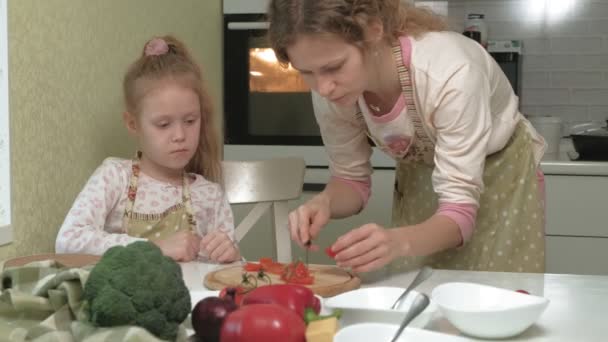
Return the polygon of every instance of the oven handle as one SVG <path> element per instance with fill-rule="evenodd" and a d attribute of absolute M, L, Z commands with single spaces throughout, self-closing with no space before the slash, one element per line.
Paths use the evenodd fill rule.
<path fill-rule="evenodd" d="M 269 28 L 270 24 L 269 22 L 229 22 L 226 27 L 230 30 L 266 30 Z"/>

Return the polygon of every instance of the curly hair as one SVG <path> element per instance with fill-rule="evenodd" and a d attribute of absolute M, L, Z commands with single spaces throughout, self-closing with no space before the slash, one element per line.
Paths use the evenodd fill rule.
<path fill-rule="evenodd" d="M 268 36 L 272 47 L 279 61 L 283 64 L 289 63 L 287 48 L 294 43 L 298 35 L 329 33 L 339 35 L 348 43 L 355 45 L 363 49 L 367 46 L 365 39 L 365 28 L 371 20 L 377 19 L 382 22 L 385 40 L 392 42 L 397 40 L 399 36 L 405 35 L 418 36 L 426 32 L 447 30 L 447 26 L 444 19 L 427 9 L 415 7 L 399 0 L 271 0 L 268 9 L 268 17 L 270 24 Z"/>

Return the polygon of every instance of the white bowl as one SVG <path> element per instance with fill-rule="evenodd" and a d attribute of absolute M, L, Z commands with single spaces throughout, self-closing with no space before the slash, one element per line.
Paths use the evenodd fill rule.
<path fill-rule="evenodd" d="M 377 323 L 400 324 L 418 292 L 414 291 L 410 292 L 407 297 L 403 300 L 398 308 L 394 309 L 389 308 L 402 293 L 406 289 L 397 287 L 368 287 L 346 292 L 341 294 L 324 300 L 323 305 L 329 309 L 341 309 L 343 313 L 339 323 L 343 327 L 358 323 L 368 323 L 373 322 Z M 422 328 L 426 326 L 437 311 L 437 307 L 432 301 L 427 308 L 409 324 L 414 327 Z"/>
<path fill-rule="evenodd" d="M 395 324 L 373 323 L 362 323 L 349 326 L 338 331 L 333 340 L 335 342 L 359 342 L 382 341 L 389 341 L 393 337 L 399 326 Z M 397 341 L 401 342 L 412 341 L 437 342 L 460 342 L 469 341 L 468 339 L 461 337 L 434 332 L 408 326 L 402 333 Z"/>
<path fill-rule="evenodd" d="M 443 315 L 457 328 L 464 333 L 473 336 L 484 338 L 505 338 L 517 335 L 521 333 L 537 321 L 540 316 L 549 304 L 549 300 L 545 298 L 521 293 L 511 290 L 478 284 L 453 282 L 437 286 L 432 292 L 432 299 L 438 306 Z"/>

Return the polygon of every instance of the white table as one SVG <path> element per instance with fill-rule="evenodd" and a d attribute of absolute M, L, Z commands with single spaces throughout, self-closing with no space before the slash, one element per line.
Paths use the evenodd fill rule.
<path fill-rule="evenodd" d="M 416 289 L 429 295 L 433 288 L 440 284 L 455 281 L 462 281 L 479 283 L 511 289 L 524 289 L 535 295 L 544 296 L 552 301 L 537 323 L 522 334 L 506 341 L 526 341 L 577 342 L 608 341 L 608 276 L 545 274 L 459 271 L 435 270 L 432 276 Z M 182 267 L 185 281 L 190 290 L 204 290 L 203 281 L 205 274 L 222 266 L 196 263 L 183 263 Z M 386 277 L 378 276 L 365 282 L 362 286 L 395 286 L 406 287 L 413 279 L 415 272 Z M 430 323 L 427 329 L 460 336 L 460 332 L 439 314 Z"/>

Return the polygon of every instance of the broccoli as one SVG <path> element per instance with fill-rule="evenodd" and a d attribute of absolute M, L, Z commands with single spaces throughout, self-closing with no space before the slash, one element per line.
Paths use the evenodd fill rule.
<path fill-rule="evenodd" d="M 154 244 L 142 240 L 125 246 L 116 246 L 108 249 L 91 271 L 85 285 L 83 294 L 89 319 L 95 326 L 104 327 L 123 325 L 136 325 L 144 328 L 161 339 L 172 340 L 176 338 L 179 326 L 186 318 L 191 310 L 191 300 L 189 292 L 184 283 L 180 266 L 170 258 L 163 255 L 160 249 Z"/>

